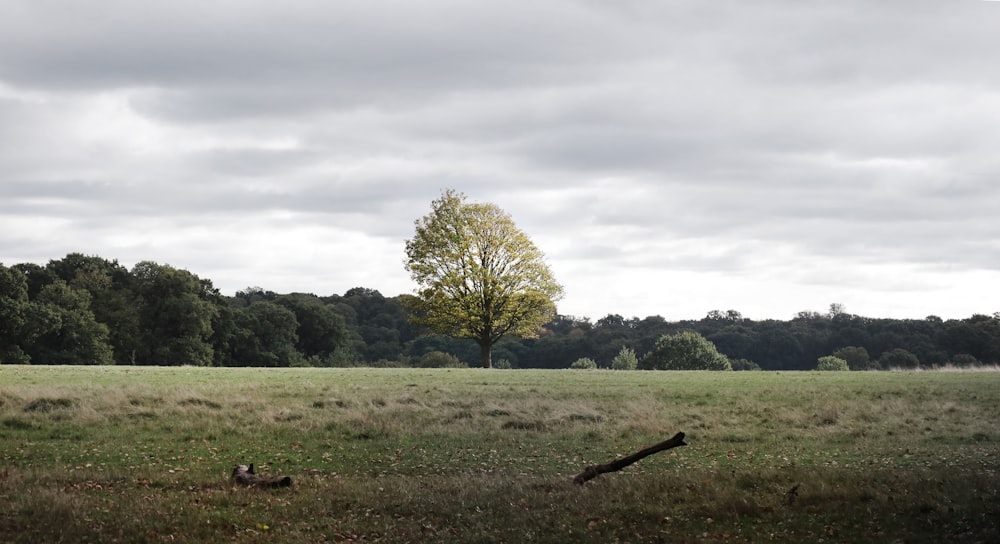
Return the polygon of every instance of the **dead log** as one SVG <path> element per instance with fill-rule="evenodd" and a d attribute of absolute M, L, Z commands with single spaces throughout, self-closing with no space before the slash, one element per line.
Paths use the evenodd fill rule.
<path fill-rule="evenodd" d="M 648 447 L 628 456 L 604 464 L 588 466 L 579 474 L 573 479 L 574 483 L 581 485 L 590 480 L 604 473 L 619 471 L 628 466 L 648 456 L 665 450 L 687 445 L 683 440 L 686 435 L 682 432 L 678 432 L 672 438 Z"/>
<path fill-rule="evenodd" d="M 273 488 L 284 487 L 292 486 L 292 479 L 287 476 L 259 476 L 255 474 L 254 465 L 236 465 L 233 470 L 231 476 L 231 481 L 235 484 L 247 487 Z"/>

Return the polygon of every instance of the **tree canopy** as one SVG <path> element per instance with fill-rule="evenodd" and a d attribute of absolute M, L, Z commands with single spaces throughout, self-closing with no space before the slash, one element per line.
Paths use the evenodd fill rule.
<path fill-rule="evenodd" d="M 431 213 L 415 222 L 415 236 L 406 243 L 406 267 L 419 288 L 412 310 L 415 323 L 435 332 L 473 340 L 479 345 L 482 367 L 492 367 L 492 346 L 504 336 L 533 337 L 556 314 L 555 301 L 563 296 L 563 288 L 555 280 L 541 252 L 524 232 L 518 229 L 510 216 L 496 205 L 466 202 L 465 195 L 447 189 L 432 205 Z"/>
<path fill-rule="evenodd" d="M 254 286 L 225 297 L 209 281 L 185 270 L 146 261 L 129 269 L 112 260 L 73 253 L 47 264 L 21 263 L 6 267 L 0 262 L 0 363 L 258 366 L 417 366 L 446 364 L 438 352 L 456 357 L 462 366 L 481 364 L 481 350 L 474 339 L 449 336 L 411 326 L 406 309 L 414 307 L 415 295 L 384 296 L 373 288 L 353 287 L 341 295 L 281 294 Z M 812 370 L 820 358 L 831 355 L 846 361 L 851 371 L 1000 365 L 1000 313 L 975 315 L 964 319 L 882 319 L 850 314 L 837 304 L 826 313 L 802 311 L 788 321 L 747 319 L 735 310 L 710 312 L 700 320 L 669 321 L 657 315 L 640 318 L 611 314 L 592 322 L 589 318 L 555 314 L 536 337 L 504 336 L 492 346 L 492 361 L 509 368 L 566 368 L 579 359 L 590 358 L 600 368 L 633 369 L 633 356 L 648 365 L 661 337 L 694 330 L 730 360 L 734 370 Z"/>

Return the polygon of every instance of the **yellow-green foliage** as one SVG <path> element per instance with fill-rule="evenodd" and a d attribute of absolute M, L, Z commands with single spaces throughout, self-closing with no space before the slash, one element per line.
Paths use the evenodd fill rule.
<path fill-rule="evenodd" d="M 846 371 L 850 370 L 849 366 L 847 361 L 838 357 L 832 356 L 825 356 L 818 358 L 816 370 L 823 371 Z"/>
<path fill-rule="evenodd" d="M 611 360 L 611 369 L 616 370 L 636 370 L 638 363 L 638 359 L 633 349 L 626 347 L 622 347 L 618 354 Z"/>
<path fill-rule="evenodd" d="M 483 350 L 483 366 L 490 366 L 489 351 L 493 343 L 507 335 L 533 337 L 555 314 L 555 301 L 562 297 L 563 289 L 555 280 L 541 252 L 524 232 L 517 228 L 510 216 L 494 204 L 468 203 L 461 193 L 448 190 L 432 203 L 432 212 L 416 222 L 414 237 L 406 242 L 406 268 L 420 288 L 419 297 L 409 300 L 414 321 L 438 333 L 475 340 Z"/>
<path fill-rule="evenodd" d="M 596 362 L 592 359 L 588 357 L 583 357 L 571 363 L 570 368 L 580 370 L 592 370 L 597 368 Z"/>

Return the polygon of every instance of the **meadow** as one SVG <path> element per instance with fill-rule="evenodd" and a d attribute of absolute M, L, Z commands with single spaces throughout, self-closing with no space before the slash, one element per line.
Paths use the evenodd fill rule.
<path fill-rule="evenodd" d="M 0 367 L 0 542 L 303 542 L 996 542 L 1000 539 L 1000 372 L 647 372 L 448 369 L 308 369 L 10 366 Z M 606 462 L 673 436 L 684 431 L 688 445 L 656 454 L 622 470 L 577 486 L 571 480 L 588 465 Z M 233 464 L 253 462 L 260 474 L 292 476 L 293 487 L 272 490 L 235 487 L 228 481 Z"/>

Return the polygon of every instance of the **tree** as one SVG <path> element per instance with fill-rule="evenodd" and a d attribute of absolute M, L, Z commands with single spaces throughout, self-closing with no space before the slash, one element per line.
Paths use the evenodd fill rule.
<path fill-rule="evenodd" d="M 239 347 L 234 358 L 244 365 L 275 367 L 300 366 L 303 361 L 302 356 L 295 348 L 299 339 L 296 332 L 299 327 L 295 312 L 275 302 L 259 301 L 251 304 L 245 311 L 243 327 L 251 333 L 245 344 Z"/>
<path fill-rule="evenodd" d="M 887 370 L 894 369 L 912 369 L 919 368 L 920 362 L 918 358 L 912 353 L 907 350 L 900 348 L 896 348 L 882 353 L 878 361 L 881 367 Z"/>
<path fill-rule="evenodd" d="M 179 365 L 186 364 L 201 366 L 210 365 L 213 360 L 213 349 L 209 341 L 212 334 L 212 322 L 219 312 L 218 307 L 209 300 L 209 286 L 195 275 L 185 270 L 148 261 L 135 264 L 132 270 L 136 288 L 140 336 L 137 348 L 136 360 L 141 364 Z"/>
<path fill-rule="evenodd" d="M 690 331 L 682 331 L 678 333 L 661 336 L 654 346 L 653 350 L 644 356 L 641 362 L 641 368 L 657 370 L 732 370 L 731 362 L 726 356 L 718 352 L 714 344 L 696 332 Z"/>
<path fill-rule="evenodd" d="M 295 293 L 282 296 L 275 300 L 275 303 L 293 312 L 298 325 L 296 332 L 297 340 L 295 347 L 303 355 L 308 358 L 316 358 L 319 362 L 328 361 L 337 350 L 347 347 L 346 327 L 342 318 L 329 306 L 314 295 Z"/>
<path fill-rule="evenodd" d="M 821 371 L 848 371 L 849 367 L 847 361 L 838 357 L 832 356 L 826 356 L 818 358 L 816 370 Z"/>
<path fill-rule="evenodd" d="M 877 368 L 877 364 L 871 361 L 869 353 L 865 348 L 857 346 L 846 346 L 833 352 L 832 356 L 846 361 L 851 370 L 871 370 Z"/>
<path fill-rule="evenodd" d="M 828 316 L 831 318 L 847 313 L 845 304 L 840 303 L 831 303 L 829 309 Z"/>
<path fill-rule="evenodd" d="M 36 292 L 40 292 L 43 287 L 61 279 L 74 289 L 87 291 L 91 297 L 90 308 L 96 321 L 108 327 L 108 340 L 114 352 L 114 362 L 121 364 L 132 363 L 135 355 L 141 346 L 139 327 L 138 305 L 134 291 L 132 277 L 127 269 L 116 261 L 109 261 L 97 256 L 88 256 L 78 253 L 70 253 L 60 260 L 51 260 L 43 271 L 32 270 L 28 278 L 34 277 Z"/>
<path fill-rule="evenodd" d="M 1000 318 L 977 314 L 967 319 L 961 320 L 950 320 L 944 324 L 938 336 L 938 342 L 949 354 L 969 354 L 985 364 L 997 364 L 1000 360 Z"/>
<path fill-rule="evenodd" d="M 264 289 L 258 286 L 252 286 L 245 289 L 237 291 L 235 294 L 235 299 L 240 302 L 237 305 L 245 307 L 259 301 L 268 301 L 272 302 L 280 296 L 272 291 Z"/>
<path fill-rule="evenodd" d="M 303 366 L 308 362 L 296 348 L 299 339 L 296 331 L 301 329 L 294 311 L 276 302 L 258 298 L 244 308 L 239 298 L 234 298 L 232 305 L 220 307 L 221 316 L 217 321 L 217 325 L 213 330 L 213 342 L 215 363 L 224 366 L 254 366 L 277 367 Z M 327 362 L 314 355 L 312 362 L 323 364 Z"/>
<path fill-rule="evenodd" d="M 626 347 L 622 347 L 619 353 L 611 360 L 611 369 L 616 370 L 634 370 L 637 368 L 638 362 L 635 352 L 630 348 Z"/>
<path fill-rule="evenodd" d="M 723 327 L 716 332 L 705 335 L 712 343 L 716 345 L 718 350 L 731 358 L 737 358 L 748 359 L 754 355 L 754 350 L 758 342 L 756 333 L 751 326 L 744 324 L 730 324 Z"/>
<path fill-rule="evenodd" d="M 27 295 L 30 300 L 35 300 L 43 287 L 50 284 L 55 281 L 58 277 L 52 270 L 34 263 L 20 263 L 12 266 L 10 270 L 15 270 L 21 273 L 26 281 Z"/>
<path fill-rule="evenodd" d="M 447 189 L 432 205 L 431 213 L 415 222 L 415 236 L 406 242 L 406 268 L 418 286 L 418 297 L 411 299 L 414 307 L 410 308 L 413 322 L 434 332 L 474 340 L 479 346 L 482 367 L 492 367 L 492 346 L 505 335 L 532 337 L 556 314 L 555 301 L 562 297 L 563 289 L 555 280 L 541 252 L 523 231 L 517 228 L 510 216 L 494 204 L 467 203 L 464 195 Z"/>
<path fill-rule="evenodd" d="M 738 311 L 730 309 L 725 312 L 718 310 L 711 310 L 706 316 L 705 320 L 728 322 L 740 322 L 744 320 L 742 314 Z"/>
<path fill-rule="evenodd" d="M 351 327 L 346 342 L 351 350 L 361 361 L 370 363 L 381 359 L 401 361 L 403 352 L 403 344 L 411 339 L 405 309 L 397 299 L 384 297 L 378 290 L 356 287 L 347 291 L 343 297 L 335 296 L 326 299 Z"/>
<path fill-rule="evenodd" d="M 754 337 L 754 348 L 748 353 L 741 356 L 751 360 L 765 362 L 768 369 L 791 369 L 804 370 L 810 367 L 809 359 L 805 357 L 803 347 L 800 341 L 792 331 L 789 323 L 772 320 L 767 320 L 758 323 Z"/>
<path fill-rule="evenodd" d="M 22 347 L 26 334 L 36 332 L 28 326 L 29 322 L 30 304 L 28 294 L 28 284 L 26 275 L 14 268 L 8 268 L 0 264 L 0 363 L 25 363 L 30 361 L 30 357 L 23 351 Z"/>
<path fill-rule="evenodd" d="M 109 339 L 108 327 L 104 324 L 97 322 L 91 308 L 91 294 L 85 289 L 74 289 L 60 278 L 44 287 L 39 294 L 38 303 L 43 305 L 56 320 L 57 326 L 27 343 L 25 350 L 35 364 L 113 364 L 113 354 Z"/>

